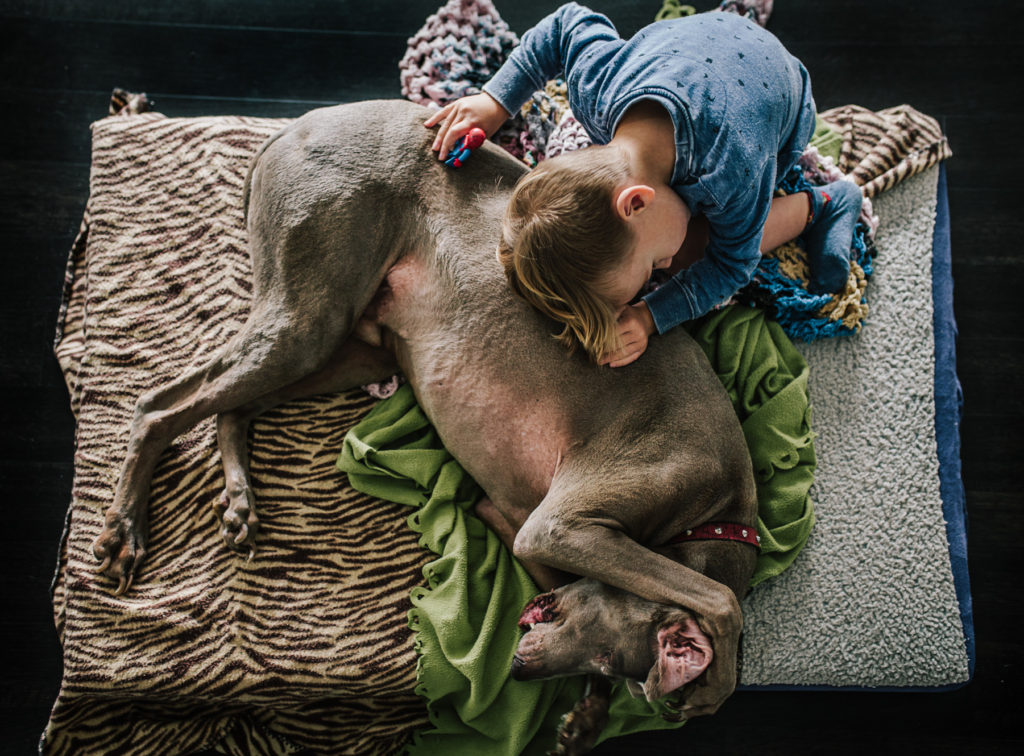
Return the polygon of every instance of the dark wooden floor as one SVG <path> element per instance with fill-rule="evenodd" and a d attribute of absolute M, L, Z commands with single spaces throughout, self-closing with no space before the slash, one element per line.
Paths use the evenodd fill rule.
<path fill-rule="evenodd" d="M 399 94 L 397 66 L 408 38 L 441 1 L 257 0 L 134 2 L 127 0 L 0 0 L 0 145 L 0 236 L 3 335 L 0 464 L 3 498 L 0 718 L 0 753 L 32 753 L 60 683 L 61 657 L 50 614 L 48 588 L 71 484 L 74 426 L 51 346 L 65 260 L 88 196 L 89 122 L 103 116 L 112 87 L 148 92 L 166 115 L 233 114 L 294 117 L 318 105 Z M 820 109 L 851 102 L 875 109 L 906 102 L 941 120 L 956 155 L 948 164 L 956 312 L 960 327 L 958 363 L 967 403 L 962 429 L 964 476 L 970 519 L 970 564 L 977 631 L 977 671 L 974 683 L 953 693 L 740 693 L 714 718 L 695 721 L 681 732 L 624 739 L 601 748 L 600 753 L 774 754 L 933 753 L 999 754 L 1024 752 L 1020 720 L 1024 606 L 1017 581 L 1024 570 L 1024 501 L 1018 476 L 1024 469 L 1021 438 L 1024 390 L 1020 304 L 1024 270 L 1020 127 L 1024 111 L 1024 30 L 1019 3 L 1007 0 L 972 3 L 937 0 L 778 0 L 769 27 L 809 68 Z M 653 18 L 660 0 L 599 1 L 592 6 L 609 14 L 626 36 Z M 554 0 L 498 0 L 499 11 L 520 34 L 554 6 Z"/>

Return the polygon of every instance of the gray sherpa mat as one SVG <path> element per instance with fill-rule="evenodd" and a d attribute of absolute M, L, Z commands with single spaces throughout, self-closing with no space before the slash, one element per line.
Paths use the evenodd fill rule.
<path fill-rule="evenodd" d="M 874 204 L 881 221 L 876 240 L 879 253 L 870 285 L 871 309 L 866 326 L 858 335 L 797 345 L 808 361 L 818 466 L 812 494 L 818 520 L 802 553 L 785 573 L 758 586 L 743 602 L 745 620 L 741 685 L 757 687 L 930 688 L 960 684 L 970 679 L 970 664 L 943 514 L 936 435 L 935 376 L 935 330 L 933 326 L 932 249 L 940 168 L 932 168 L 879 196 Z"/>

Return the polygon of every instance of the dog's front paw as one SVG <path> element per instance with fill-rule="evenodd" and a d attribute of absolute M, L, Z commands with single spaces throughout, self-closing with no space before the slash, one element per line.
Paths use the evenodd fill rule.
<path fill-rule="evenodd" d="M 259 524 L 255 511 L 255 500 L 250 488 L 246 486 L 232 494 L 227 490 L 223 491 L 215 505 L 221 516 L 222 522 L 221 535 L 227 545 L 233 549 L 239 549 L 247 545 L 251 556 L 255 551 L 255 545 Z"/>
<path fill-rule="evenodd" d="M 92 548 L 94 556 L 102 563 L 97 571 L 119 580 L 117 595 L 121 595 L 130 587 L 135 575 L 145 558 L 145 528 L 123 513 L 119 508 L 113 506 L 106 512 L 104 528 L 94 542 Z"/>
<path fill-rule="evenodd" d="M 578 701 L 572 710 L 563 717 L 558 733 L 556 748 L 548 756 L 575 756 L 588 753 L 593 749 L 598 737 L 607 723 L 610 700 L 611 684 L 607 679 L 596 675 L 591 675 L 588 682 L 588 689 L 583 698 Z"/>

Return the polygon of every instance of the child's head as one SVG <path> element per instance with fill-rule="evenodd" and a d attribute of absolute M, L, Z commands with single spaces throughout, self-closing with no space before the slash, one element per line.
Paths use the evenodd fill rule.
<path fill-rule="evenodd" d="M 565 325 L 558 338 L 571 349 L 579 343 L 594 361 L 619 347 L 617 320 L 620 310 L 642 289 L 653 269 L 667 267 L 684 240 L 690 213 L 680 198 L 663 182 L 642 183 L 635 175 L 625 150 L 609 145 L 570 152 L 544 162 L 517 183 L 506 211 L 498 254 L 512 288 L 542 313 Z"/>
<path fill-rule="evenodd" d="M 615 191 L 629 180 L 630 167 L 626 156 L 618 148 L 604 146 L 566 153 L 541 163 L 517 183 L 505 215 L 498 255 L 513 289 L 542 313 L 565 325 L 558 338 L 571 349 L 579 343 L 594 360 L 617 344 L 616 320 L 618 307 L 599 292 L 602 285 L 627 256 L 633 243 L 633 232 L 614 207 Z"/>

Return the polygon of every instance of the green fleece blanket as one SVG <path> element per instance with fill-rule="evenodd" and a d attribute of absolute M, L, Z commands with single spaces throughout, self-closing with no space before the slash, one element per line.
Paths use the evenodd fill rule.
<path fill-rule="evenodd" d="M 811 426 L 811 410 L 807 390 L 808 369 L 805 361 L 778 324 L 767 319 L 761 310 L 735 305 L 706 316 L 690 329 L 727 391 L 740 420 L 752 459 L 758 496 L 758 528 L 761 539 L 761 550 L 751 582 L 753 586 L 782 572 L 794 560 L 807 539 L 814 521 L 813 507 L 808 493 L 813 480 L 816 463 Z"/>
<path fill-rule="evenodd" d="M 421 537 L 419 543 L 440 556 L 424 568 L 426 586 L 413 591 L 409 623 L 415 631 L 419 661 L 417 693 L 425 697 L 433 727 L 416 735 L 408 751 L 413 754 L 540 754 L 552 746 L 559 719 L 583 693 L 582 677 L 528 683 L 513 681 L 507 673 L 520 635 L 516 624 L 522 608 L 538 589 L 497 537 L 471 511 L 482 491 L 443 447 L 407 385 L 381 403 L 347 434 L 338 464 L 356 490 L 416 508 L 407 522 Z M 807 366 L 778 326 L 757 310 L 736 306 L 711 314 L 691 329 L 730 394 L 750 446 L 757 478 L 762 549 L 752 584 L 783 571 L 805 543 L 814 518 L 808 495 L 815 463 L 806 386 Z M 663 704 L 633 699 L 621 685 L 615 690 L 609 723 L 600 739 L 640 731 L 678 726 L 657 715 L 667 711 Z"/>

